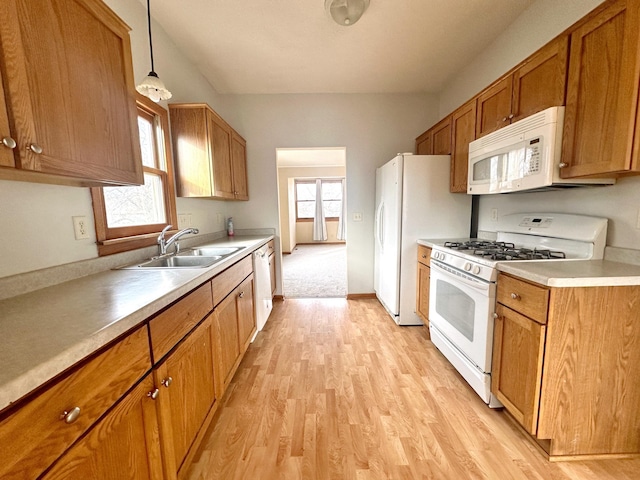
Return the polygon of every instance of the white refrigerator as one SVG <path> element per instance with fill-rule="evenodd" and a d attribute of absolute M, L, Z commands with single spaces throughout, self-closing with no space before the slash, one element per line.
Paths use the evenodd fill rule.
<path fill-rule="evenodd" d="M 469 238 L 471 218 L 471 195 L 449 192 L 450 155 L 415 155 L 403 154 L 396 157 L 376 170 L 375 247 L 375 270 L 374 287 L 377 297 L 398 325 L 423 325 L 416 312 L 417 240 L 423 238 Z"/>

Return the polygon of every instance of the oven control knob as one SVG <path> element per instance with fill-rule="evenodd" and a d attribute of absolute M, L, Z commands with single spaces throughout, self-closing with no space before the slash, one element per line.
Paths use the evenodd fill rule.
<path fill-rule="evenodd" d="M 466 271 L 470 271 L 472 267 L 473 266 L 469 263 L 466 263 L 464 266 L 464 270 Z"/>
<path fill-rule="evenodd" d="M 439 259 L 440 256 L 439 252 L 433 252 L 433 255 L 432 255 L 435 259 Z"/>
<path fill-rule="evenodd" d="M 481 270 L 480 266 L 475 266 L 473 269 L 473 273 L 477 275 L 480 274 Z"/>

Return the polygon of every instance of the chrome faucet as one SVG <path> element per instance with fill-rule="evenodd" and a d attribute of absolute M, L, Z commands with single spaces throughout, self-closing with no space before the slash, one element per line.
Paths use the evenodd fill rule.
<path fill-rule="evenodd" d="M 173 227 L 172 225 L 167 225 L 162 231 L 158 237 L 157 241 L 159 248 L 159 255 L 162 256 L 167 254 L 167 250 L 170 245 L 175 243 L 175 253 L 179 253 L 179 245 L 177 242 L 178 239 L 187 234 L 198 234 L 200 231 L 196 228 L 186 228 L 179 231 L 175 234 L 169 238 L 165 240 L 165 233 Z"/>

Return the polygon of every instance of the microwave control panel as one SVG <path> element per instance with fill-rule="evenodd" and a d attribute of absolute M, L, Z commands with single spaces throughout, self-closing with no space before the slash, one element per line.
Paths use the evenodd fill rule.
<path fill-rule="evenodd" d="M 542 137 L 539 136 L 526 142 L 525 153 L 524 175 L 533 175 L 539 173 L 541 166 L 542 150 L 543 146 Z"/>

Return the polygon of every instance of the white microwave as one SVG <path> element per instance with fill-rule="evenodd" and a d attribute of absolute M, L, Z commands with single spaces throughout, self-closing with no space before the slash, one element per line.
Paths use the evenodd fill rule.
<path fill-rule="evenodd" d="M 502 128 L 470 143 L 469 148 L 468 179 L 467 194 L 490 194 L 592 185 L 609 185 L 615 183 L 615 179 L 560 179 L 560 166 L 562 135 L 564 115 L 564 107 L 558 106 L 547 109 Z"/>

